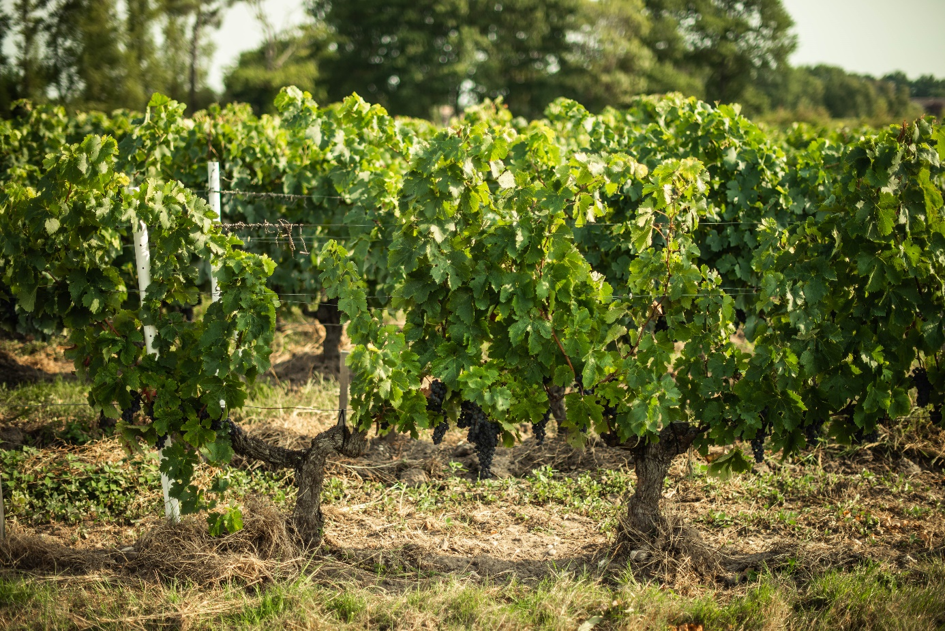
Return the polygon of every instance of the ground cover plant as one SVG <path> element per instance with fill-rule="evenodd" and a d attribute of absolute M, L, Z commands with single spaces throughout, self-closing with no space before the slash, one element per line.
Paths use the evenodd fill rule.
<path fill-rule="evenodd" d="M 9 328 L 22 337 L 5 347 L 9 369 L 34 351 L 71 360 L 76 377 L 52 377 L 35 367 L 5 394 L 3 484 L 12 535 L 3 543 L 4 562 L 13 572 L 99 574 L 121 581 L 208 590 L 301 588 L 284 597 L 301 601 L 326 580 L 398 594 L 412 585 L 434 596 L 446 577 L 475 581 L 474 591 L 453 593 L 481 604 L 443 623 L 470 627 L 483 607 L 519 626 L 554 626 L 569 618 L 521 619 L 491 599 L 492 585 L 520 586 L 529 601 L 551 580 L 619 602 L 627 584 L 673 589 L 672 614 L 641 619 L 648 624 L 746 626 L 760 593 L 786 607 L 781 623 L 860 623 L 849 617 L 855 591 L 900 591 L 916 625 L 940 624 L 941 484 L 945 267 L 945 131 L 926 120 L 861 135 L 849 144 L 774 142 L 737 112 L 671 96 L 596 116 L 565 100 L 553 104 L 547 121 L 522 122 L 490 103 L 442 130 L 398 120 L 356 98 L 325 109 L 297 90 L 285 89 L 277 101 L 280 117 L 262 121 L 232 108 L 185 122 L 179 106 L 159 96 L 121 138 L 91 135 L 43 156 L 43 170 L 13 165 L 2 182 L 2 270 Z M 253 207 L 282 232 L 259 252 L 215 222 L 181 157 L 201 139 L 239 138 L 241 132 L 273 140 L 274 153 L 248 153 L 233 173 L 276 156 L 299 158 L 260 178 L 300 193 L 256 191 L 281 202 Z M 316 332 L 322 358 L 349 338 L 352 403 L 341 409 L 333 380 L 313 379 L 315 363 L 300 371 L 297 332 Z M 141 265 L 127 254 L 144 224 L 161 257 L 142 296 L 132 290 Z M 570 614 L 584 628 L 633 625 L 613 607 Z M 159 520 L 160 480 L 186 513 L 180 525 Z M 343 225 L 354 230 L 307 243 L 295 229 Z M 363 608 L 349 602 L 337 614 L 344 623 L 367 624 Z M 221 300 L 201 299 L 208 270 L 220 283 Z M 190 617 L 202 625 L 226 624 L 219 611 Z M 692 613 L 699 599 L 717 598 L 721 608 Z M 51 346 L 24 344 L 24 333 L 51 340 Z M 303 319 L 320 302 L 319 326 Z M 220 150 L 238 153 L 239 142 L 222 142 Z"/>

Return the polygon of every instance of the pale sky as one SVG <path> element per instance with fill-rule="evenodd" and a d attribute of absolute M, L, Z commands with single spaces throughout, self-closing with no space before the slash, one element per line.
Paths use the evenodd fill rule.
<path fill-rule="evenodd" d="M 928 73 L 945 79 L 945 0 L 781 0 L 784 6 L 794 19 L 798 46 L 790 61 L 795 65 L 810 65 L 821 63 L 839 66 L 849 71 L 879 76 L 901 69 L 911 78 Z"/>
<path fill-rule="evenodd" d="M 900 69 L 912 78 L 926 73 L 945 79 L 945 0 L 782 0 L 783 4 L 795 20 L 799 46 L 790 61 L 795 65 L 810 65 L 821 63 L 839 66 L 849 71 L 879 76 Z M 260 30 L 247 3 L 239 3 L 229 10 L 221 28 L 214 36 L 217 47 L 211 71 L 210 85 L 220 92 L 223 87 L 222 79 L 226 68 L 235 63 L 240 52 L 260 46 L 262 39 Z M 264 7 L 276 27 L 295 25 L 306 19 L 302 0 L 264 0 Z"/>

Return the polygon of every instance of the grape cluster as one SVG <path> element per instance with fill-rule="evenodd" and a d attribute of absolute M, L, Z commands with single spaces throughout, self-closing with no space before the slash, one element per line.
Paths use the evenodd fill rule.
<path fill-rule="evenodd" d="M 458 428 L 468 428 L 467 440 L 476 446 L 480 466 L 479 479 L 485 479 L 493 477 L 491 469 L 498 441 L 498 437 L 501 430 L 498 424 L 490 420 L 478 404 L 464 401 L 461 406 L 461 413 L 457 424 Z"/>
<path fill-rule="evenodd" d="M 434 428 L 432 436 L 432 441 L 434 445 L 438 445 L 442 443 L 442 441 L 446 434 L 449 428 L 448 422 L 444 420 Z"/>
<path fill-rule="evenodd" d="M 755 462 L 760 464 L 764 462 L 764 453 L 765 455 L 764 442 L 768 431 L 767 414 L 767 410 L 766 409 L 761 412 L 760 416 L 762 421 L 761 428 L 750 442 Z"/>
<path fill-rule="evenodd" d="M 431 412 L 440 413 L 443 417 L 442 421 L 433 430 L 432 440 L 434 445 L 440 445 L 449 428 L 449 424 L 445 416 L 445 411 L 443 407 L 448 390 L 445 384 L 438 380 L 434 380 L 431 384 L 426 409 Z"/>
<path fill-rule="evenodd" d="M 765 452 L 764 447 L 764 435 L 759 435 L 750 441 L 751 446 L 755 462 L 759 464 L 764 462 L 764 456 Z"/>
<path fill-rule="evenodd" d="M 122 410 L 121 419 L 127 424 L 132 424 L 134 420 L 134 416 L 141 410 L 141 405 L 142 399 L 140 393 L 133 390 L 131 403 L 129 407 Z M 115 428 L 117 424 L 116 420 L 106 417 L 103 411 L 99 413 L 99 427 L 104 430 L 110 430 Z"/>
<path fill-rule="evenodd" d="M 132 400 L 130 406 L 122 411 L 121 419 L 126 423 L 130 424 L 133 422 L 135 414 L 141 410 L 142 396 L 136 391 L 132 391 Z"/>
<path fill-rule="evenodd" d="M 215 419 L 211 420 L 210 427 L 213 431 L 218 432 L 224 427 L 224 423 L 227 423 L 229 420 L 228 416 L 221 419 Z M 198 418 L 201 422 L 210 418 L 210 416 L 205 408 L 198 413 Z"/>
<path fill-rule="evenodd" d="M 853 444 L 868 444 L 877 442 L 879 438 L 879 432 L 875 429 L 867 433 L 864 429 L 859 429 L 852 435 L 852 440 Z"/>
<path fill-rule="evenodd" d="M 430 390 L 430 394 L 427 400 L 427 410 L 434 412 L 443 412 L 443 406 L 447 393 L 447 387 L 439 380 L 435 380 L 431 383 Z"/>
<path fill-rule="evenodd" d="M 665 316 L 661 315 L 655 321 L 653 330 L 654 334 L 657 333 L 669 330 L 668 323 Z"/>
<path fill-rule="evenodd" d="M 547 425 L 551 415 L 550 405 L 548 409 L 544 414 L 541 420 L 533 424 L 533 432 L 537 442 L 537 444 L 542 445 L 546 437 Z"/>
<path fill-rule="evenodd" d="M 912 378 L 914 386 L 917 391 L 916 405 L 920 408 L 924 408 L 929 404 L 932 386 L 925 368 L 918 367 L 912 370 Z"/>

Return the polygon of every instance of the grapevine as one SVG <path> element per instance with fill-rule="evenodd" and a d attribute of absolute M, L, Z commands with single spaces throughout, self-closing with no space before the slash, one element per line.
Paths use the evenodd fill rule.
<path fill-rule="evenodd" d="M 767 133 L 730 106 L 715 106 L 676 95 L 635 99 L 627 108 L 594 114 L 564 98 L 549 106 L 546 120 L 519 125 L 507 111 L 488 104 L 472 109 L 451 129 L 393 118 L 355 96 L 325 108 L 292 87 L 278 97 L 279 118 L 253 116 L 244 106 L 215 107 L 184 120 L 181 106 L 157 96 L 143 119 L 128 115 L 71 117 L 54 108 L 36 108 L 24 121 L 4 123 L 0 164 L 0 304 L 4 328 L 50 335 L 68 328 L 76 370 L 90 381 L 89 403 L 117 424 L 127 447 L 166 443 L 166 472 L 188 511 L 213 508 L 209 494 L 191 483 L 200 452 L 222 465 L 235 449 L 264 454 L 231 420 L 256 376 L 266 370 L 275 315 L 292 308 L 292 299 L 277 302 L 270 289 L 297 296 L 302 309 L 329 321 L 337 342 L 344 323 L 353 345 L 350 421 L 324 436 L 318 452 L 280 453 L 278 465 L 298 468 L 332 451 L 356 454 L 371 423 L 414 436 L 429 428 L 441 443 L 460 400 L 458 424 L 478 450 L 481 478 L 490 477 L 499 440 L 510 447 L 528 429 L 543 443 L 552 406 L 568 388 L 558 434 L 580 447 L 597 435 L 632 451 L 640 479 L 627 513 L 643 531 L 657 524 L 661 467 L 690 448 L 731 447 L 710 469 L 741 471 L 751 466 L 737 443 L 749 439 L 756 462 L 768 452 L 789 454 L 826 436 L 847 443 L 872 439 L 878 424 L 908 415 L 914 401 L 941 424 L 945 217 L 945 131 L 931 120 L 849 136 L 800 130 Z M 206 181 L 203 157 L 224 156 L 225 218 L 234 223 L 288 222 L 299 228 L 260 237 L 237 226 L 221 231 L 204 203 Z M 143 221 L 151 232 L 153 249 L 175 255 L 155 262 L 152 286 L 138 298 L 129 247 L 134 226 Z M 198 303 L 207 281 L 202 259 L 217 267 L 224 298 L 192 323 L 179 312 Z M 302 530 L 319 538 L 321 516 L 310 505 L 297 507 Z M 141 325 L 158 327 L 158 356 L 147 356 L 141 348 Z M 403 315 L 403 326 L 384 324 L 387 310 Z M 739 329 L 749 345 L 732 342 Z"/>

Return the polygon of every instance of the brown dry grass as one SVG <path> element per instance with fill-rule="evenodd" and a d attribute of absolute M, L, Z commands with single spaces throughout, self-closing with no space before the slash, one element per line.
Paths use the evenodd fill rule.
<path fill-rule="evenodd" d="M 299 549 L 288 531 L 282 513 L 267 499 L 252 497 L 246 499 L 244 528 L 238 532 L 212 538 L 205 522 L 194 516 L 186 516 L 177 524 L 161 520 L 145 532 L 133 546 L 100 548 L 68 546 L 49 537 L 17 529 L 12 531 L 5 542 L 0 542 L 0 562 L 3 566 L 33 573 L 82 575 L 108 573 L 161 581 L 175 580 L 200 586 L 212 586 L 235 582 L 248 586 L 296 577 L 306 563 L 304 550 Z"/>

